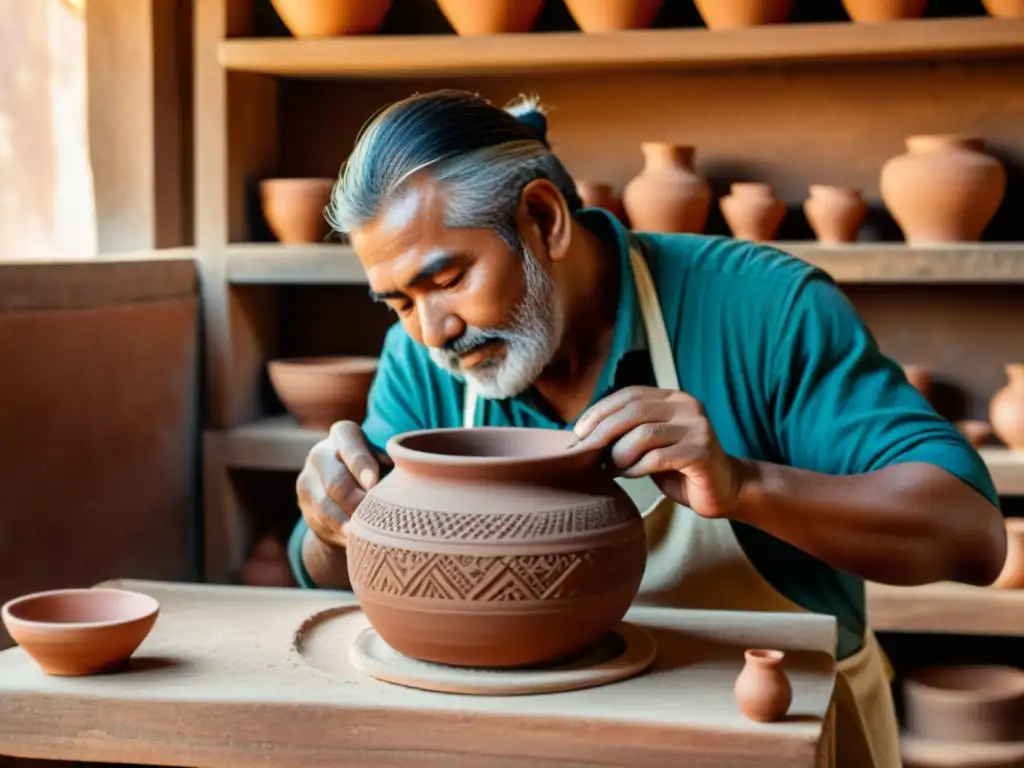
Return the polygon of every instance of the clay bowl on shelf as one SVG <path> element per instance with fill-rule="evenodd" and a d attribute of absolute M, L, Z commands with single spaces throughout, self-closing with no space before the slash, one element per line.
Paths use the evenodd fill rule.
<path fill-rule="evenodd" d="M 40 667 L 46 674 L 58 676 L 80 676 L 116 671 L 126 666 L 131 656 L 150 632 L 159 613 L 159 604 L 154 598 L 140 593 L 112 588 L 83 588 L 39 592 L 13 599 L 0 608 L 3 623 L 13 639 Z"/>
<path fill-rule="evenodd" d="M 391 0 L 271 0 L 272 6 L 290 32 L 297 38 L 313 38 L 375 33 L 379 30 L 391 5 Z"/>
<path fill-rule="evenodd" d="M 955 665 L 928 668 L 909 675 L 904 683 L 903 689 L 908 731 L 915 736 L 950 742 L 1011 742 L 1024 739 L 1024 671 L 1013 667 L 989 665 Z"/>
<path fill-rule="evenodd" d="M 284 406 L 299 422 L 301 426 L 313 429 L 329 429 L 334 422 L 345 420 L 360 422 L 365 418 L 369 391 L 377 369 L 378 359 L 374 357 L 342 356 L 325 356 L 321 357 L 288 358 L 273 360 L 268 363 L 268 374 L 274 390 Z"/>
<path fill-rule="evenodd" d="M 289 244 L 322 243 L 331 230 L 323 212 L 330 199 L 335 180 L 330 178 L 274 178 L 262 180 L 259 185 L 261 209 L 271 230 L 279 242 Z"/>

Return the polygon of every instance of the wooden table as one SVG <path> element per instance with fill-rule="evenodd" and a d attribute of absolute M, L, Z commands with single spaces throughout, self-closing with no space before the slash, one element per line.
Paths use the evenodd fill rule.
<path fill-rule="evenodd" d="M 771 757 L 772 766 L 832 766 L 835 619 L 819 615 L 691 611 L 635 606 L 625 618 L 650 630 L 659 644 L 658 658 L 646 673 L 625 681 L 583 691 L 525 696 L 487 697 L 440 694 L 400 687 L 365 677 L 347 664 L 347 647 L 339 647 L 327 666 L 311 658 L 300 640 L 313 617 L 357 604 L 350 593 L 126 581 L 107 583 L 144 592 L 161 601 L 161 615 L 125 673 L 85 678 L 45 677 L 19 647 L 0 652 L 0 754 L 28 758 L 191 766 L 431 766 L 484 768 L 488 766 L 594 765 L 663 766 L 672 765 L 737 766 Z M 795 696 L 788 719 L 774 724 L 755 724 L 740 716 L 731 689 L 746 647 L 785 648 Z"/>

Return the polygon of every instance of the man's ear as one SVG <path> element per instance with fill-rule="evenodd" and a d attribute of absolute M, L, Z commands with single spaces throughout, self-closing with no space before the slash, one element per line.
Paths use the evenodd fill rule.
<path fill-rule="evenodd" d="M 568 253 L 572 234 L 572 217 L 565 199 L 555 185 L 547 179 L 535 179 L 527 184 L 521 193 L 519 212 L 521 232 L 532 231 L 541 242 L 551 261 L 558 261 L 566 257 Z"/>

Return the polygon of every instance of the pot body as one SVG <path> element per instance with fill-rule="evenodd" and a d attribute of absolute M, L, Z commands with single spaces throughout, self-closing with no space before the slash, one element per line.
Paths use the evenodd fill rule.
<path fill-rule="evenodd" d="M 373 33 L 379 30 L 391 5 L 391 0 L 271 0 L 272 5 L 284 24 L 296 38 L 314 38 Z"/>
<path fill-rule="evenodd" d="M 804 202 L 805 215 L 819 242 L 826 244 L 856 242 L 859 229 L 867 213 L 867 205 L 858 190 L 824 185 L 811 185 L 809 197 Z"/>
<path fill-rule="evenodd" d="M 346 420 L 360 423 L 365 418 L 369 393 L 378 365 L 377 357 L 334 357 L 319 357 L 271 360 L 268 364 L 268 373 L 273 389 L 289 413 L 294 416 L 302 427 L 325 430 L 338 421 Z"/>
<path fill-rule="evenodd" d="M 734 694 L 741 711 L 747 718 L 759 722 L 770 722 L 780 719 L 787 713 L 792 701 L 792 689 L 789 680 L 782 667 L 785 652 L 774 650 L 755 650 L 745 651 L 745 664 L 734 685 Z"/>
<path fill-rule="evenodd" d="M 754 182 L 739 182 L 731 185 L 730 194 L 723 197 L 720 201 L 720 207 L 724 217 L 734 237 L 757 242 L 768 241 L 774 237 L 786 214 L 786 205 L 775 197 L 769 184 Z"/>
<path fill-rule="evenodd" d="M 408 433 L 389 442 L 388 452 L 396 468 L 368 492 L 346 528 L 348 568 L 352 588 L 373 627 L 393 649 L 411 658 L 458 666 L 511 667 L 541 664 L 568 657 L 592 647 L 619 623 L 637 593 L 646 563 L 646 540 L 640 513 L 615 481 L 598 467 L 599 453 L 568 448 L 574 437 L 569 432 L 510 428 L 481 428 Z"/>
<path fill-rule="evenodd" d="M 645 29 L 650 27 L 665 0 L 565 0 L 567 8 L 581 30 L 588 33 L 602 33 L 632 29 Z"/>
<path fill-rule="evenodd" d="M 644 158 L 644 168 L 626 186 L 623 192 L 623 203 L 631 225 L 635 230 L 666 233 L 677 232 L 700 233 L 704 231 L 710 209 L 711 197 L 710 187 L 694 170 L 694 147 L 664 142 L 644 142 L 641 147 Z"/>
<path fill-rule="evenodd" d="M 544 0 L 437 0 L 438 6 L 455 31 L 461 36 L 472 36 L 511 33 L 525 33 L 531 30 L 544 4 Z"/>
<path fill-rule="evenodd" d="M 843 5 L 847 13 L 853 21 L 870 23 L 909 18 L 916 18 L 922 16 L 926 10 L 927 0 L 843 0 Z"/>
<path fill-rule="evenodd" d="M 709 29 L 723 29 L 738 28 L 785 22 L 789 17 L 793 4 L 792 0 L 694 0 L 697 10 Z"/>
<path fill-rule="evenodd" d="M 259 185 L 261 208 L 269 227 L 279 242 L 289 244 L 322 243 L 331 230 L 323 212 L 330 200 L 335 181 L 329 178 L 293 179 L 264 179 Z"/>
<path fill-rule="evenodd" d="M 1024 0 L 982 0 L 983 5 L 987 13 L 996 18 L 1024 18 Z"/>
<path fill-rule="evenodd" d="M 989 421 L 996 437 L 1012 450 L 1024 450 L 1024 364 L 1007 364 L 1005 368 L 1007 379 L 1007 384 L 993 396 L 989 406 Z"/>
<path fill-rule="evenodd" d="M 903 688 L 907 729 L 916 736 L 944 741 L 983 743 L 1018 741 L 1024 737 L 1024 671 L 1015 668 L 989 665 L 955 665 L 919 670 L 907 676 Z"/>
<path fill-rule="evenodd" d="M 1000 162 L 983 151 L 984 143 L 981 139 L 952 135 L 923 135 L 909 137 L 906 142 L 908 152 L 887 161 L 883 167 L 880 180 L 881 194 L 886 206 L 901 228 L 908 243 L 917 244 L 978 241 L 997 211 L 1005 193 L 1007 179 L 1005 170 Z"/>

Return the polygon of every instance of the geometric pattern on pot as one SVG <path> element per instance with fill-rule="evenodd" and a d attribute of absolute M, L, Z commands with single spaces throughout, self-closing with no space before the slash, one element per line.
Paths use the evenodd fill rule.
<path fill-rule="evenodd" d="M 629 543 L 570 552 L 535 554 L 478 556 L 416 551 L 385 546 L 355 537 L 349 539 L 347 549 L 353 586 L 377 593 L 396 597 L 481 602 L 521 602 L 579 598 L 616 589 L 636 574 L 646 559 L 646 542 L 642 534 Z"/>

